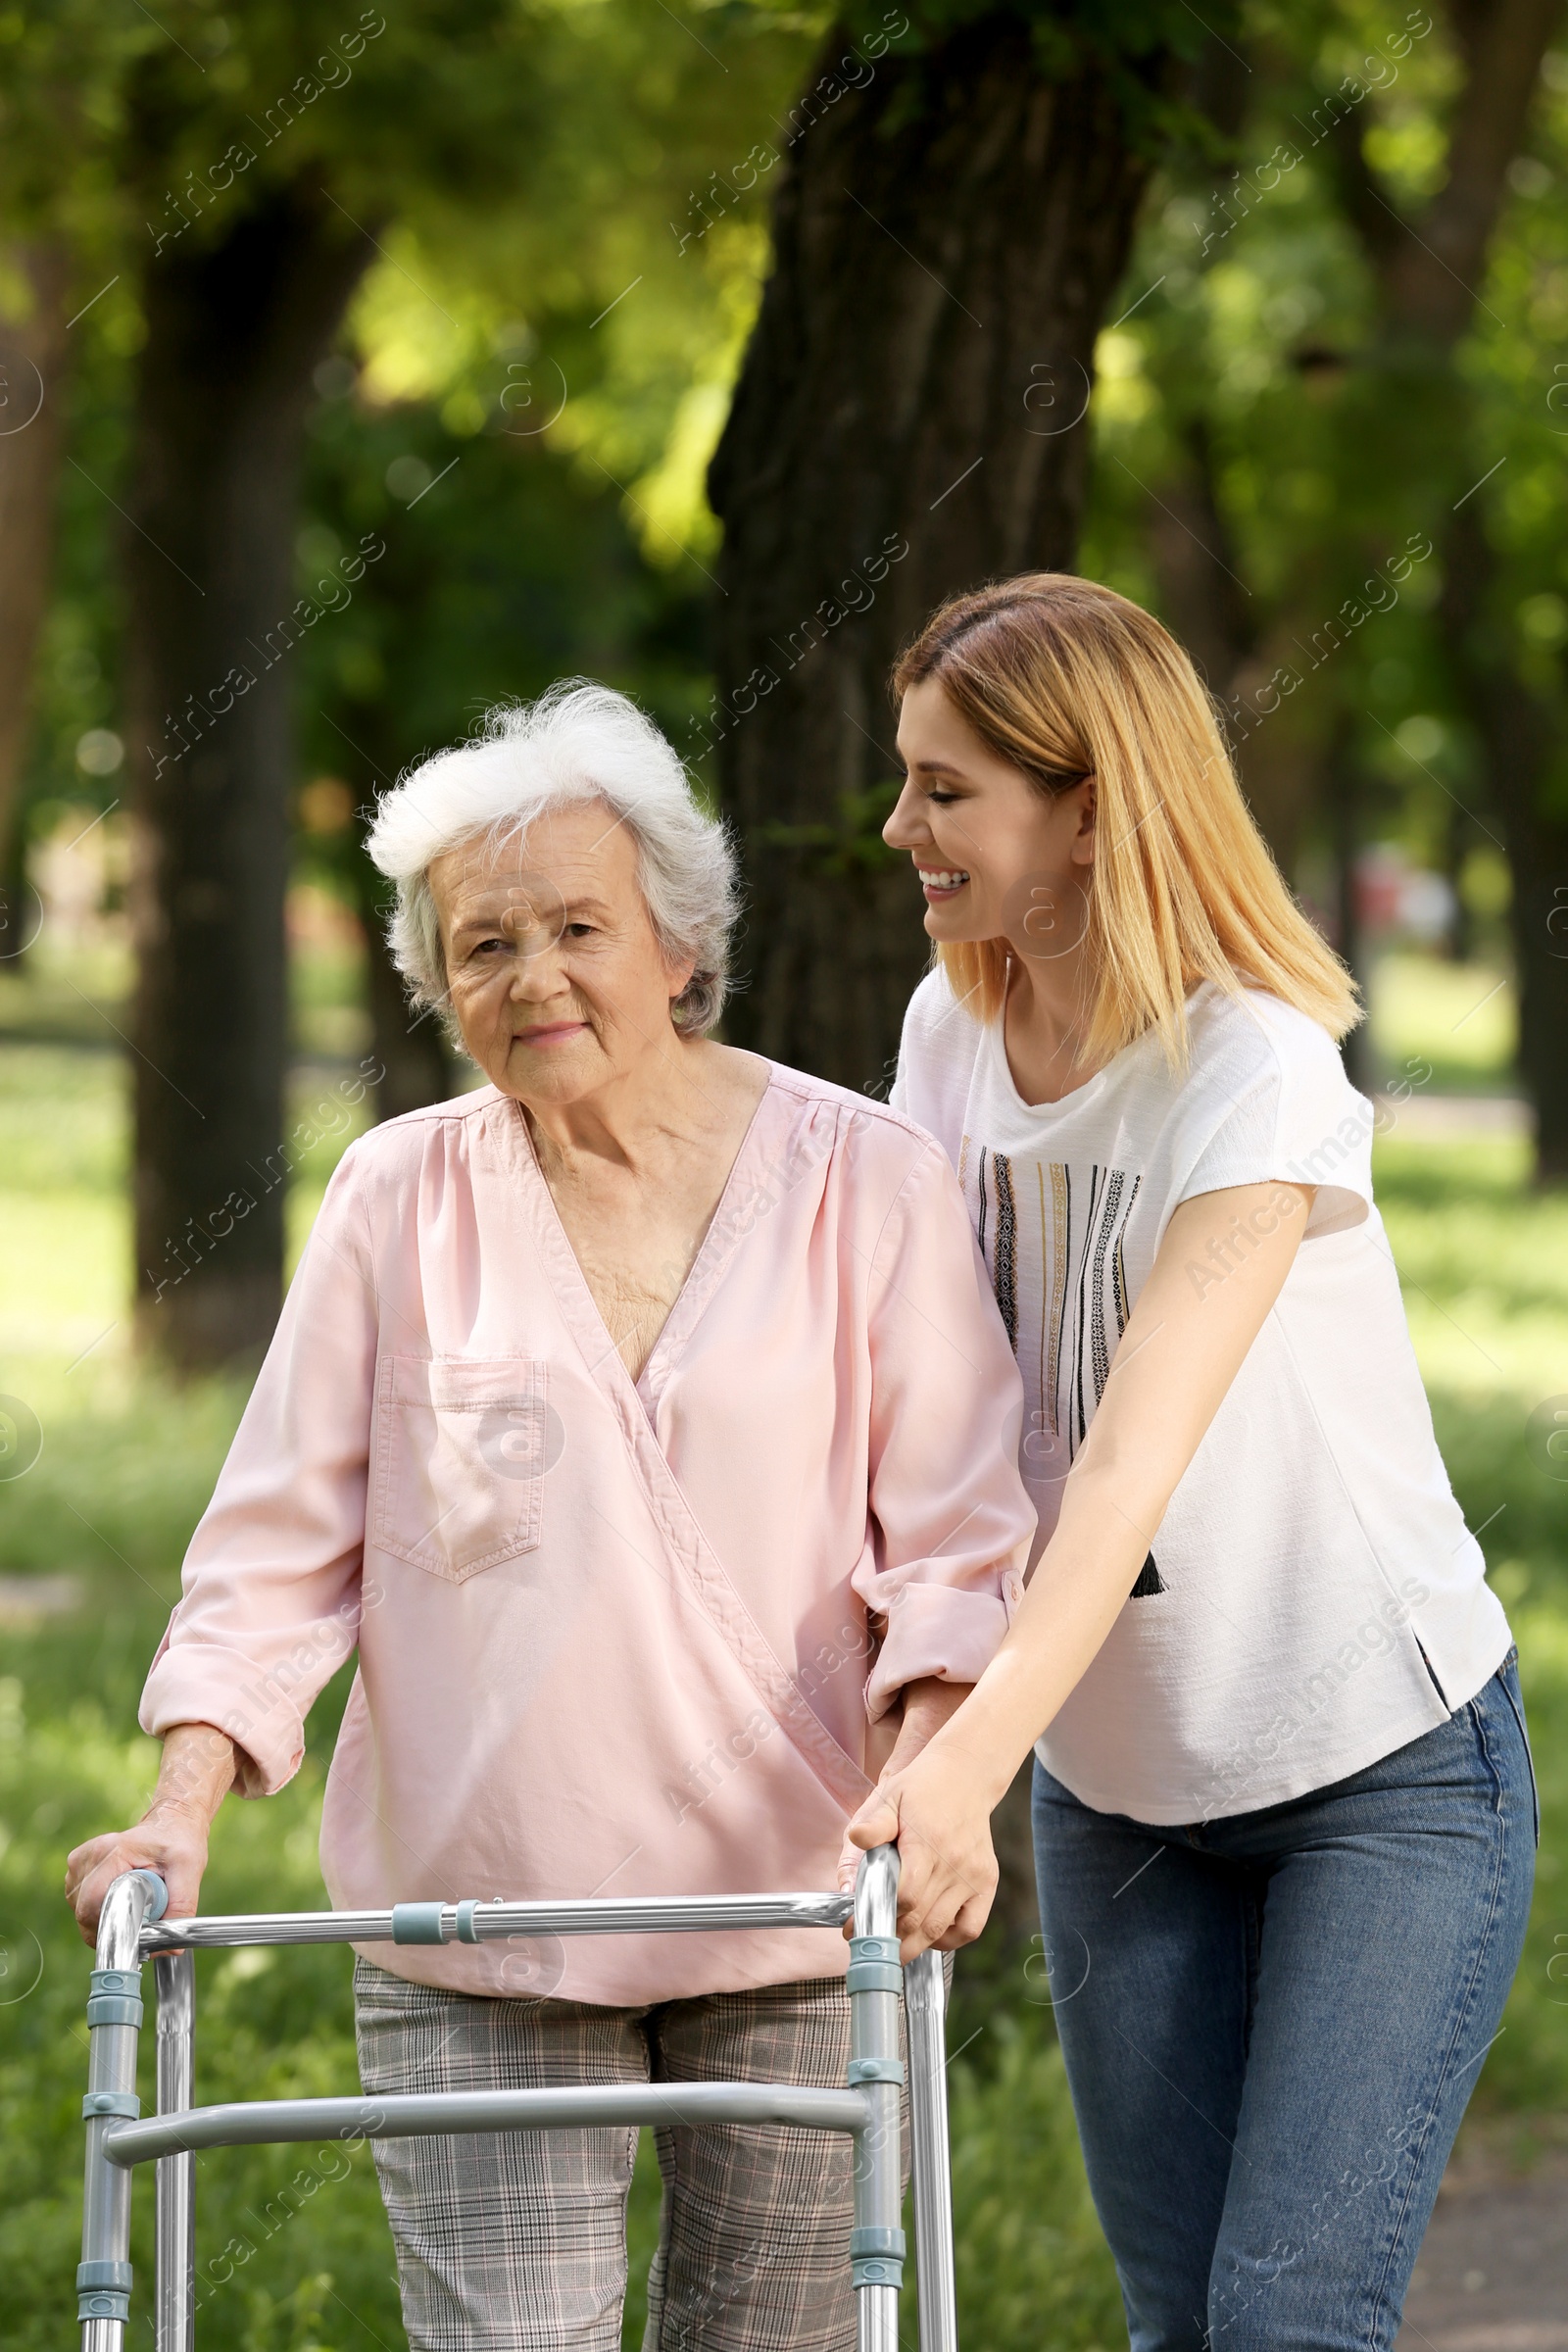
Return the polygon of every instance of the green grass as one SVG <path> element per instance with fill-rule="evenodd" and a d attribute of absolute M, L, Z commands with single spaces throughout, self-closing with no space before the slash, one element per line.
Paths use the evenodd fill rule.
<path fill-rule="evenodd" d="M 1391 953 L 1379 957 L 1372 983 L 1370 1028 L 1376 1057 L 1392 1078 L 1425 1064 L 1431 1076 L 1420 1081 L 1442 1092 L 1475 1093 L 1501 1091 L 1510 1085 L 1517 1031 L 1517 1011 L 1512 984 L 1501 971 L 1479 964 L 1453 964 L 1429 955 Z"/>
<path fill-rule="evenodd" d="M 135 1730 L 136 1696 L 243 1397 L 234 1382 L 172 1387 L 129 1350 L 123 1066 L 116 1054 L 16 1022 L 0 1056 L 0 1228 L 5 1238 L 0 1390 L 24 1397 L 43 1422 L 43 1452 L 27 1476 L 0 1485 L 0 1573 L 73 1575 L 80 1602 L 66 1615 L 0 1624 L 0 2278 L 13 2352 L 74 2341 L 72 2277 L 77 2255 L 86 1959 L 59 1897 L 67 1849 L 90 1833 L 133 1817 L 153 1780 L 157 1749 Z M 1568 1391 L 1568 1199 L 1528 1193 L 1521 1147 L 1506 1141 L 1429 1145 L 1397 1129 L 1380 1149 L 1380 1192 L 1447 1460 L 1518 1630 L 1543 1796 L 1544 1838 L 1531 1943 L 1476 2102 L 1529 2144 L 1546 2111 L 1568 2096 L 1568 1991 L 1546 1970 L 1568 1943 L 1568 1486 L 1549 1478 L 1529 1444 L 1528 1416 L 1544 1398 Z M 992 2352 L 1092 2352 L 1125 2340 L 1113 2279 L 1087 2196 L 1048 2010 L 1019 1966 L 987 1979 L 960 2031 L 977 2034 L 952 2076 L 960 2304 L 967 2340 Z M 308 2149 L 214 2152 L 198 2168 L 198 2239 L 204 2341 L 236 2352 L 335 2352 L 403 2344 L 387 2235 L 368 2157 Z M 206 2100 L 349 2090 L 356 2083 L 347 1954 L 306 1949 L 199 1959 L 199 2095 Z M 205 1897 L 216 1908 L 316 1907 L 325 1902 L 315 1855 L 322 1779 L 347 1685 L 345 1672 L 318 1702 L 305 1768 L 278 1798 L 223 1809 Z M 657 2182 L 645 2143 L 634 2189 L 627 2342 L 640 2339 L 642 2278 L 657 2225 Z M 294 1187 L 289 1229 L 297 1247 L 346 1132 L 324 1141 Z M 133 2257 L 150 2279 L 152 2198 L 144 2181 L 137 2195 Z"/>
<path fill-rule="evenodd" d="M 1531 2138 L 1531 2113 L 1543 2114 L 1568 2097 L 1568 1990 L 1546 1977 L 1558 1936 L 1568 1935 L 1568 1483 L 1550 1475 L 1528 1424 L 1544 1399 L 1568 1393 L 1568 1192 L 1534 1195 L 1526 1189 L 1526 1148 L 1512 1141 L 1425 1145 L 1394 1134 L 1378 1152 L 1378 1185 L 1443 1451 L 1469 1525 L 1481 1532 L 1491 1580 L 1508 1608 L 1517 1638 L 1544 1820 L 1530 1936 L 1500 2037 L 1486 2065 L 1476 2110 L 1518 2114 L 1523 2140 Z"/>

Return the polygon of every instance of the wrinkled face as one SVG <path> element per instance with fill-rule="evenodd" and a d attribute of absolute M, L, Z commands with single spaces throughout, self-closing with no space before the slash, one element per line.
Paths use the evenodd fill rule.
<path fill-rule="evenodd" d="M 492 850 L 477 840 L 432 861 L 429 880 L 440 922 L 452 1006 L 467 1051 L 498 1089 L 526 1103 L 567 1103 L 589 1096 L 674 1041 L 669 1006 L 690 981 L 692 965 L 671 967 L 663 957 L 639 885 L 637 848 L 629 829 L 599 803 L 559 809 L 533 823 L 524 848 L 512 841 Z"/>
<path fill-rule="evenodd" d="M 1094 784 L 1088 779 L 1052 797 L 982 742 L 937 680 L 929 679 L 907 690 L 899 719 L 898 746 L 908 774 L 883 835 L 891 847 L 909 851 L 926 900 L 925 929 L 934 940 L 951 943 L 1006 939 L 1019 955 L 1037 959 L 1068 955 L 1083 936 L 1087 888 L 1094 856 Z"/>

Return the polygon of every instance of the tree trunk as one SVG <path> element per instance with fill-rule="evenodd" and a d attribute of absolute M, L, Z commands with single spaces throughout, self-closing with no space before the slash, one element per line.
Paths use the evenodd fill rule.
<path fill-rule="evenodd" d="M 1371 1007 L 1371 971 L 1362 923 L 1356 865 L 1363 845 L 1362 820 L 1365 793 L 1355 769 L 1352 730 L 1343 713 L 1324 752 L 1322 793 L 1326 805 L 1335 876 L 1337 951 L 1354 980 L 1364 1006 Z M 1363 1095 L 1373 1093 L 1377 1074 L 1367 1019 L 1348 1030 L 1340 1047 L 1348 1078 Z"/>
<path fill-rule="evenodd" d="M 1064 79 L 1048 79 L 1017 18 L 999 14 L 968 24 L 923 56 L 879 62 L 872 79 L 822 98 L 845 38 L 830 39 L 785 158 L 774 221 L 774 264 L 709 487 L 725 528 L 715 644 L 720 798 L 740 829 L 751 899 L 751 979 L 726 1019 L 731 1039 L 852 1087 L 882 1090 L 893 1066 L 905 1007 L 929 953 L 908 861 L 887 855 L 878 834 L 895 793 L 894 728 L 885 682 L 899 647 L 943 597 L 1001 574 L 1071 564 L 1085 496 L 1090 449 L 1086 420 L 1096 335 L 1122 271 L 1150 160 L 1131 147 L 1107 65 L 1087 55 Z"/>
<path fill-rule="evenodd" d="M 1445 873 L 1452 894 L 1452 906 L 1445 941 L 1445 953 L 1455 963 L 1470 963 L 1475 954 L 1475 922 L 1462 887 L 1466 856 L 1475 845 L 1478 828 L 1465 810 L 1456 804 L 1448 811 L 1445 834 Z"/>
<path fill-rule="evenodd" d="M 1536 1109 L 1536 1180 L 1543 1184 L 1568 1183 L 1568 823 L 1543 809 L 1540 796 L 1517 795 L 1505 777 L 1497 789 L 1515 882 L 1512 921 L 1519 988 L 1519 1058 Z"/>
<path fill-rule="evenodd" d="M 11 839 L 30 722 L 33 662 L 50 591 L 57 480 L 64 447 L 66 329 L 71 270 L 67 249 L 54 242 L 40 241 L 11 249 L 6 261 L 26 287 L 24 303 L 0 314 L 0 870 L 12 871 Z M 0 955 L 13 954 L 17 945 L 8 919 Z"/>
<path fill-rule="evenodd" d="M 318 190 L 272 190 L 219 245 L 170 252 L 148 263 L 143 293 L 148 331 L 138 385 L 124 566 L 128 592 L 127 688 L 134 816 L 133 916 L 140 971 L 135 1016 L 135 1199 L 139 1331 L 179 1365 L 190 1369 L 254 1353 L 269 1341 L 280 1302 L 287 1154 L 281 1144 L 287 1027 L 283 915 L 291 758 L 289 648 L 304 631 L 292 581 L 302 426 L 311 378 L 372 247 Z"/>
<path fill-rule="evenodd" d="M 1495 570 L 1479 499 L 1467 481 L 1474 398 L 1455 366 L 1455 348 L 1472 321 L 1509 170 L 1525 136 L 1543 57 L 1562 19 L 1562 0 L 1456 0 L 1451 20 L 1467 72 L 1452 122 L 1445 182 L 1415 223 L 1396 217 L 1376 188 L 1362 153 L 1359 127 L 1346 118 L 1334 141 L 1344 199 L 1376 272 L 1382 312 L 1381 364 L 1392 381 L 1390 454 L 1395 463 L 1417 431 L 1450 457 L 1455 496 L 1441 547 L 1445 580 L 1440 618 L 1455 696 L 1486 750 L 1490 799 L 1501 815 L 1512 877 L 1521 1000 L 1519 1063 L 1538 1114 L 1538 1176 L 1550 1180 L 1568 1175 L 1568 828 L 1544 809 L 1544 715 L 1514 670 L 1507 635 L 1489 622 L 1485 590 Z"/>
<path fill-rule="evenodd" d="M 1494 808 L 1499 814 L 1514 890 L 1510 914 L 1519 997 L 1519 1057 L 1537 1111 L 1536 1174 L 1542 1183 L 1568 1180 L 1568 820 L 1549 809 L 1546 790 L 1552 763 L 1554 718 L 1541 700 L 1516 674 L 1504 641 L 1506 625 L 1489 612 L 1497 563 L 1479 516 L 1462 509 L 1451 529 L 1439 617 L 1455 683 L 1482 739 Z"/>
<path fill-rule="evenodd" d="M 339 873 L 361 922 L 367 945 L 367 1005 L 371 1021 L 372 1054 L 381 1073 L 370 1088 L 371 1112 L 377 1123 L 454 1097 L 460 1090 L 462 1065 L 434 1012 L 416 1013 L 391 954 L 385 922 L 391 888 L 372 863 L 365 848 L 378 789 L 390 789 L 410 759 L 407 746 L 400 746 L 391 704 L 385 697 L 370 705 L 327 702 L 318 711 L 335 737 L 336 763 L 348 780 L 356 808 L 352 840 L 345 840 Z M 417 628 L 417 609 L 410 602 L 403 613 Z M 355 756 L 346 762 L 341 756 L 345 748 Z"/>
<path fill-rule="evenodd" d="M 1497 564 L 1477 500 L 1459 508 L 1443 541 L 1445 576 L 1438 613 L 1452 690 L 1481 746 L 1494 840 L 1499 823 L 1512 885 L 1510 915 L 1518 1004 L 1517 1070 L 1536 1113 L 1535 1178 L 1540 1184 L 1568 1181 L 1568 822 L 1550 807 L 1554 713 L 1518 673 L 1506 622 L 1493 612 Z"/>
<path fill-rule="evenodd" d="M 1193 659 L 1209 690 L 1228 710 L 1251 702 L 1297 650 L 1286 615 L 1260 620 L 1257 602 L 1243 575 L 1244 558 L 1230 529 L 1219 495 L 1210 431 L 1200 412 L 1187 417 L 1181 436 L 1186 462 L 1185 475 L 1167 483 L 1146 509 L 1145 536 L 1158 581 L 1163 616 Z M 1303 711 L 1284 703 L 1264 726 L 1233 728 L 1235 761 L 1250 808 L 1288 883 L 1294 880 L 1303 825 L 1322 789 L 1322 752 Z"/>
<path fill-rule="evenodd" d="M 1256 656 L 1259 632 L 1255 601 L 1241 574 L 1242 560 L 1218 497 L 1211 434 L 1206 417 L 1198 413 L 1187 419 L 1180 440 L 1186 462 L 1183 477 L 1163 485 L 1159 499 L 1150 498 L 1145 514 L 1145 538 L 1159 585 L 1161 603 L 1170 625 L 1194 661 L 1213 697 L 1228 703 L 1244 666 Z"/>
<path fill-rule="evenodd" d="M 1535 1177 L 1539 1184 L 1568 1183 L 1568 822 L 1543 808 L 1542 796 L 1499 763 L 1502 747 L 1525 726 L 1536 727 L 1540 712 L 1523 710 L 1529 693 L 1504 672 L 1494 680 L 1488 709 L 1489 753 L 1499 762 L 1494 771 L 1494 799 L 1500 810 L 1514 887 L 1511 918 L 1519 1001 L 1518 1057 L 1536 1111 Z"/>

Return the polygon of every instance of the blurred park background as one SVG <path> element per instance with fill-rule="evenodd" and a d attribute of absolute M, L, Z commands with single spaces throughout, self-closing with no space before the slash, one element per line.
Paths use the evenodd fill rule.
<path fill-rule="evenodd" d="M 1361 979 L 1371 1016 L 1347 1053 L 1379 1104 L 1381 1193 L 1446 1459 L 1519 1634 L 1545 1815 L 1532 1943 L 1466 2132 L 1515 2167 L 1554 2162 L 1568 2079 L 1568 33 L 1559 0 L 1248 0 L 1199 13 L 1184 0 L 854 0 L 841 14 L 781 0 L 58 0 L 0 12 L 0 2287 L 17 2352 L 66 2341 L 73 2320 L 87 1964 L 58 1895 L 70 1844 L 139 1810 L 156 1768 L 134 1705 L 180 1566 L 327 1174 L 364 1124 L 466 1085 L 430 1022 L 411 1027 L 383 948 L 362 835 L 376 791 L 497 701 L 585 671 L 637 694 L 739 830 L 750 897 L 732 1039 L 880 1094 L 923 952 L 917 894 L 877 834 L 896 790 L 885 675 L 897 646 L 944 592 L 1026 566 L 1081 569 L 1151 605 L 1189 645 L 1224 709 L 1248 793 L 1286 874 Z M 997 1925 L 959 1967 L 952 2041 L 962 2324 L 975 2352 L 1124 2342 L 1114 2285 L 1083 2188 L 1014 1834 Z M 203 2339 L 250 2352 L 401 2345 L 390 2253 L 368 2161 L 254 2149 L 205 2159 L 197 2192 Z M 201 1963 L 198 2096 L 320 2094 L 354 2082 L 347 1959 L 329 1950 Z M 315 1827 L 343 1685 L 318 1706 L 307 1766 L 285 1795 L 221 1817 L 206 1899 L 220 1909 L 319 1905 Z M 646 2149 L 633 2203 L 632 2343 L 658 2203 Z M 147 2278 L 151 2197 L 141 2195 L 134 2253 Z"/>

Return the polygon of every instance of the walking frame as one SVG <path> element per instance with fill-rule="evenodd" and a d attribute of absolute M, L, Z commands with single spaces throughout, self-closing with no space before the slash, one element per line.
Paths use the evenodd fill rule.
<path fill-rule="evenodd" d="M 133 2168 L 156 2165 L 156 2352 L 194 2352 L 194 2151 L 226 2146 L 596 2126 L 766 2123 L 852 2134 L 856 2143 L 852 2253 L 858 2352 L 897 2352 L 903 2263 L 899 1996 L 903 1992 L 908 2055 L 920 2352 L 957 2352 L 945 2061 L 945 1984 L 940 1954 L 931 1950 L 901 1969 L 896 1925 L 898 1848 L 883 1844 L 861 1859 L 855 1895 L 804 1893 L 541 1902 L 399 1903 L 390 1910 L 162 1918 L 168 1891 L 155 1873 L 135 1870 L 114 1881 L 102 1910 L 87 2013 L 89 2047 L 82 2253 L 77 2281 L 82 2352 L 123 2352 L 132 2284 L 128 2237 Z M 844 2089 L 752 2082 L 636 2083 L 247 2102 L 201 2107 L 193 2105 L 194 1952 L 210 1947 L 344 1942 L 436 1945 L 544 1936 L 840 1928 L 851 1919 L 851 2056 Z M 151 1958 L 157 2004 L 157 2114 L 141 2120 L 136 2087 L 142 1962 Z"/>

